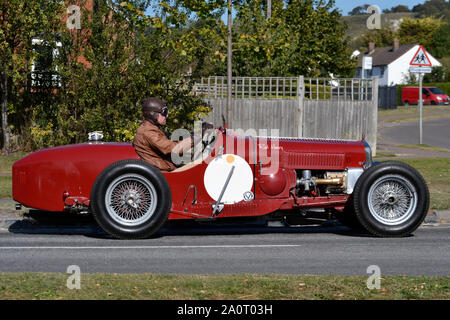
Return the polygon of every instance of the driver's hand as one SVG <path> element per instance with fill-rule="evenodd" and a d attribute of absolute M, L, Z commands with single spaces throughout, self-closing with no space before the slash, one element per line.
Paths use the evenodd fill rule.
<path fill-rule="evenodd" d="M 190 137 L 185 139 L 184 139 L 179 143 L 183 145 L 182 146 L 183 151 L 189 150 L 193 145 L 193 141 L 195 141 Z"/>
<path fill-rule="evenodd" d="M 214 125 L 210 123 L 206 122 L 202 122 L 202 139 L 205 135 L 205 132 L 208 130 L 214 129 Z"/>
<path fill-rule="evenodd" d="M 173 149 L 172 152 L 174 152 L 180 154 L 181 154 L 187 151 L 192 147 L 193 143 L 193 139 L 189 137 L 190 138 L 186 138 L 179 142 L 178 143 Z"/>

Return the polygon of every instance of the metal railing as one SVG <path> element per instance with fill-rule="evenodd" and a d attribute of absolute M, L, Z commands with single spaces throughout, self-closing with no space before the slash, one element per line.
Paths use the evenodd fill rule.
<path fill-rule="evenodd" d="M 306 99 L 315 100 L 329 100 L 372 101 L 373 95 L 373 79 L 341 78 L 336 79 L 326 78 L 304 78 L 304 95 Z"/>
<path fill-rule="evenodd" d="M 232 77 L 232 97 L 236 99 L 241 98 L 277 99 L 297 98 L 298 93 L 298 88 L 300 84 L 300 77 Z M 205 96 L 211 98 L 227 98 L 227 78 L 223 76 L 213 76 L 206 78 L 201 78 L 200 82 L 195 84 L 194 89 L 196 94 Z"/>
<path fill-rule="evenodd" d="M 346 79 L 320 78 L 305 78 L 301 76 L 299 77 L 232 77 L 232 99 L 291 99 L 301 97 L 308 100 L 337 100 L 372 101 L 373 95 L 373 80 L 352 78 Z M 196 83 L 194 87 L 194 91 L 197 95 L 201 95 L 210 98 L 226 98 L 227 94 L 227 78 L 223 76 L 212 76 L 207 78 L 201 78 L 200 82 Z"/>

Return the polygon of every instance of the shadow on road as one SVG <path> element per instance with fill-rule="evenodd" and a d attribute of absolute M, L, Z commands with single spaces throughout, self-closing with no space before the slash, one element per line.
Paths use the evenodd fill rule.
<path fill-rule="evenodd" d="M 309 234 L 328 233 L 351 237 L 373 237 L 372 235 L 362 230 L 356 230 L 346 227 L 335 221 L 329 221 L 321 224 L 289 227 L 277 222 L 273 223 L 269 223 L 263 220 L 247 220 L 231 222 L 217 221 L 169 221 L 161 230 L 151 237 L 151 239 L 159 238 L 168 236 L 233 235 L 276 234 Z M 81 216 L 73 214 L 63 214 L 59 212 L 46 212 L 30 210 L 22 220 L 18 220 L 8 226 L 8 232 L 16 234 L 70 235 L 82 235 L 88 237 L 102 239 L 114 239 L 102 230 L 91 215 Z"/>

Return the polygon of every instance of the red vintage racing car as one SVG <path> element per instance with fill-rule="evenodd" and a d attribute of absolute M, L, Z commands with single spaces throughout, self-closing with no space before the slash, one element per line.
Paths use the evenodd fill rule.
<path fill-rule="evenodd" d="M 415 169 L 404 163 L 392 161 L 373 163 L 371 149 L 366 141 L 313 139 L 270 138 L 232 134 L 229 130 L 220 128 L 214 130 L 203 142 L 204 148 L 193 161 L 171 172 L 162 172 L 139 158 L 131 143 L 108 143 L 96 141 L 47 149 L 33 153 L 14 163 L 13 168 L 13 197 L 19 204 L 32 208 L 49 211 L 73 211 L 83 213 L 90 212 L 101 227 L 114 237 L 127 239 L 146 238 L 158 231 L 168 219 L 220 219 L 242 217 L 263 217 L 269 219 L 281 219 L 288 222 L 335 217 L 348 226 L 360 227 L 377 236 L 404 236 L 413 232 L 423 222 L 429 207 L 429 193 L 425 180 Z"/>

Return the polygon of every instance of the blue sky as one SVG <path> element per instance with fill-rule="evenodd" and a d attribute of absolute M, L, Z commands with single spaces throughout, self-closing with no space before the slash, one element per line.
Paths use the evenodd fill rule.
<path fill-rule="evenodd" d="M 412 9 L 415 5 L 424 3 L 426 0 L 336 0 L 336 7 L 340 10 L 343 15 L 347 15 L 349 11 L 350 11 L 355 7 L 360 6 L 365 4 L 378 5 L 382 11 L 384 9 L 389 9 L 398 5 L 405 5 Z"/>
<path fill-rule="evenodd" d="M 335 0 L 335 6 L 341 11 L 342 15 L 346 16 L 353 8 L 367 4 L 375 5 L 379 6 L 381 10 L 385 9 L 389 9 L 398 5 L 405 5 L 412 9 L 415 5 L 424 3 L 427 0 Z M 146 14 L 153 14 L 153 10 L 149 8 L 146 12 Z M 226 13 L 222 16 L 222 20 L 226 21 Z"/>

